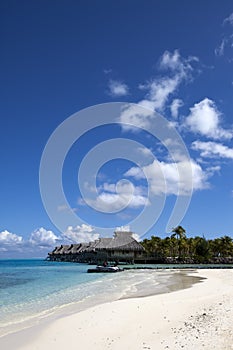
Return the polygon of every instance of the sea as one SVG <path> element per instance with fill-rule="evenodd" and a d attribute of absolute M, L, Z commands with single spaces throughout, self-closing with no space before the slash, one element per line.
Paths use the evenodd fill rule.
<path fill-rule="evenodd" d="M 39 259 L 28 259 L 26 260 L 0 260 L 0 336 L 15 332 L 37 324 L 42 320 L 46 318 L 55 318 L 74 313 L 95 305 L 125 298 L 140 297 L 156 294 L 170 292 L 177 289 L 190 287 L 194 283 L 200 280 L 198 277 L 189 276 L 188 271 L 174 270 L 170 269 L 144 270 L 128 270 L 118 273 L 111 274 L 101 273 L 87 273 L 88 265 L 75 263 L 52 262 Z"/>

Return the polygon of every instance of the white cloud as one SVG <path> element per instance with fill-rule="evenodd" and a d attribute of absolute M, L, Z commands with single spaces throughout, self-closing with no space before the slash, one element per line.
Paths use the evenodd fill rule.
<path fill-rule="evenodd" d="M 175 118 L 179 117 L 178 116 L 178 112 L 179 108 L 183 106 L 183 101 L 180 99 L 174 99 L 171 104 L 170 108 L 172 117 Z"/>
<path fill-rule="evenodd" d="M 223 24 L 228 24 L 228 23 L 233 26 L 233 13 L 231 13 L 228 17 L 224 19 Z"/>
<path fill-rule="evenodd" d="M 127 177 L 133 177 L 137 180 L 142 179 L 146 179 L 146 177 L 142 169 L 138 167 L 133 167 L 129 169 L 124 175 Z"/>
<path fill-rule="evenodd" d="M 171 78 L 167 77 L 156 79 L 144 85 L 144 88 L 148 90 L 148 94 L 146 96 L 149 101 L 150 101 L 151 105 L 155 111 L 163 111 L 166 103 L 169 97 L 172 93 L 174 93 L 181 81 L 179 75 L 176 75 L 172 77 Z M 138 104 L 142 105 L 140 102 Z"/>
<path fill-rule="evenodd" d="M 159 69 L 168 71 L 166 76 L 153 79 L 144 84 L 140 84 L 139 87 L 142 90 L 146 90 L 147 92 L 143 100 L 141 100 L 137 105 L 144 107 L 145 110 L 137 108 L 137 106 L 126 106 L 121 115 L 119 121 L 122 125 L 123 130 L 130 130 L 135 131 L 133 126 L 141 128 L 149 128 L 155 116 L 153 112 L 156 111 L 163 112 L 169 99 L 177 90 L 180 85 L 183 81 L 192 80 L 193 67 L 191 63 L 199 61 L 196 57 L 183 58 L 177 49 L 172 53 L 166 51 L 162 56 L 160 60 Z M 132 124 L 130 125 L 124 125 L 125 124 Z"/>
<path fill-rule="evenodd" d="M 32 245 L 40 247 L 47 247 L 54 246 L 59 239 L 51 230 L 46 230 L 46 229 L 42 227 L 38 229 L 37 229 L 31 233 L 31 235 L 29 241 Z"/>
<path fill-rule="evenodd" d="M 178 50 L 175 50 L 174 53 L 170 53 L 169 51 L 165 51 L 161 58 L 160 63 L 160 68 L 165 69 L 169 69 L 173 71 L 176 70 L 180 70 L 182 64 L 181 62 L 181 58 L 179 53 Z"/>
<path fill-rule="evenodd" d="M 21 252 L 25 242 L 24 243 L 23 237 L 16 234 L 12 233 L 7 230 L 3 230 L 5 231 L 0 232 L 0 252 L 3 254 L 12 253 L 13 252 L 19 253 Z"/>
<path fill-rule="evenodd" d="M 23 239 L 22 237 L 10 232 L 6 230 L 0 232 L 0 244 L 7 245 L 17 245 L 23 243 Z"/>
<path fill-rule="evenodd" d="M 119 121 L 122 125 L 122 129 L 126 131 L 129 130 L 136 131 L 135 127 L 148 129 L 153 119 L 154 114 L 153 109 L 153 102 L 144 100 L 134 105 L 126 105 L 120 116 Z M 139 108 L 138 105 L 139 105 L 145 108 Z"/>
<path fill-rule="evenodd" d="M 95 199 L 90 199 L 86 200 L 88 204 L 98 210 L 98 211 L 110 213 L 112 212 L 119 211 L 127 207 L 130 208 L 138 208 L 149 204 L 147 197 L 146 197 L 142 195 L 133 195 L 125 193 L 125 194 L 118 194 L 103 192 Z"/>
<path fill-rule="evenodd" d="M 218 172 L 222 169 L 221 168 L 220 166 L 211 166 L 206 169 L 206 173 L 208 177 L 212 177 L 215 173 L 220 173 Z"/>
<path fill-rule="evenodd" d="M 233 159 L 233 149 L 226 146 L 220 143 L 212 142 L 208 142 L 196 141 L 192 143 L 192 149 L 199 151 L 201 151 L 201 156 L 204 157 L 208 157 L 212 158 L 213 157 L 226 158 Z"/>
<path fill-rule="evenodd" d="M 10 232 L 6 230 L 1 232 L 0 233 L 0 251 L 6 255 L 9 254 L 14 257 L 15 256 L 20 257 L 41 256 L 41 253 L 46 254 L 50 248 L 54 246 L 59 239 L 52 231 L 46 230 L 43 227 L 32 232 L 29 239 L 23 239 L 23 237 Z"/>
<path fill-rule="evenodd" d="M 7 252 L 7 249 L 4 247 L 0 247 L 0 252 L 1 252 L 4 253 L 2 252 Z"/>
<path fill-rule="evenodd" d="M 227 30 L 225 28 L 223 35 L 222 33 L 222 38 L 220 44 L 216 47 L 215 51 L 215 55 L 220 57 L 225 55 L 228 51 L 228 53 L 232 51 L 231 50 L 233 46 L 233 35 L 231 32 L 229 35 L 229 30 L 225 31 Z M 233 25 L 233 13 L 231 13 L 228 17 L 224 19 L 223 24 L 224 27 L 228 26 L 232 27 Z M 229 62 L 233 61 L 232 60 L 231 55 L 230 53 L 230 57 L 228 57 Z M 228 56 L 227 54 L 226 56 Z"/>
<path fill-rule="evenodd" d="M 60 205 L 57 207 L 57 211 L 60 212 L 70 211 L 75 212 L 79 209 L 75 208 L 72 208 L 65 204 L 66 205 Z"/>
<path fill-rule="evenodd" d="M 215 55 L 218 56 L 223 56 L 224 54 L 225 48 L 228 42 L 227 38 L 223 38 L 219 46 L 217 47 L 216 47 L 215 51 Z"/>
<path fill-rule="evenodd" d="M 138 147 L 138 149 L 137 149 L 139 153 L 143 155 L 143 157 L 147 159 L 148 160 L 153 160 L 154 158 L 153 150 L 149 148 L 145 147 Z"/>
<path fill-rule="evenodd" d="M 126 208 L 137 208 L 148 205 L 150 204 L 147 198 L 147 193 L 145 188 L 141 186 L 135 186 L 127 180 L 122 180 L 117 183 L 117 185 L 110 183 L 105 183 L 97 188 L 98 196 L 90 196 L 90 198 L 85 197 L 85 202 L 91 207 L 96 210 L 101 212 L 110 213 L 116 212 L 122 210 Z"/>
<path fill-rule="evenodd" d="M 208 178 L 213 174 L 213 169 L 204 171 L 199 164 L 198 164 L 193 160 L 184 160 L 179 162 L 172 162 L 168 163 L 161 161 L 162 162 L 155 161 L 149 165 L 144 167 L 140 169 L 136 167 L 131 168 L 125 175 L 128 176 L 132 176 L 137 179 L 141 179 L 142 170 L 146 177 L 149 184 L 151 190 L 154 195 L 189 195 L 192 190 L 200 190 L 205 189 L 209 187 Z M 190 170 L 192 174 L 190 179 Z"/>
<path fill-rule="evenodd" d="M 192 72 L 193 70 L 192 63 L 194 62 L 198 62 L 199 60 L 198 58 L 194 56 L 190 56 L 187 58 L 183 58 L 180 54 L 178 50 L 176 50 L 172 53 L 168 51 L 165 51 L 161 58 L 160 63 L 160 68 L 163 69 L 172 71 L 178 73 L 180 79 L 190 77 L 191 70 Z"/>
<path fill-rule="evenodd" d="M 128 225 L 123 225 L 125 226 L 116 227 L 115 231 L 118 232 L 118 231 L 123 232 L 131 232 L 130 226 Z"/>
<path fill-rule="evenodd" d="M 105 183 L 98 187 L 98 191 L 104 190 L 105 191 L 116 194 L 116 192 L 120 194 L 130 195 L 132 194 L 139 195 L 145 193 L 145 189 L 143 187 L 139 186 L 135 186 L 130 182 L 127 180 L 122 180 L 118 182 L 117 185 L 112 183 Z"/>
<path fill-rule="evenodd" d="M 132 236 L 138 243 L 141 239 L 139 235 L 135 233 L 133 233 Z"/>
<path fill-rule="evenodd" d="M 63 236 L 71 242 L 76 243 L 88 242 L 93 241 L 99 238 L 99 235 L 92 226 L 86 224 L 82 224 L 75 227 L 69 226 L 68 226 L 66 230 L 63 234 Z"/>
<path fill-rule="evenodd" d="M 221 139 L 223 138 L 228 139 L 232 138 L 233 134 L 232 131 L 223 129 L 220 125 L 220 121 L 221 114 L 212 100 L 206 98 L 198 103 L 194 104 L 194 107 L 190 107 L 190 114 L 186 117 L 185 124 L 184 124 L 190 131 L 201 134 L 201 135 L 215 139 Z"/>
<path fill-rule="evenodd" d="M 128 95 L 129 91 L 129 90 L 128 86 L 120 81 L 112 80 L 110 80 L 109 83 L 109 92 L 112 97 L 119 97 Z"/>
<path fill-rule="evenodd" d="M 130 226 L 128 225 L 124 225 L 126 226 L 121 226 L 116 228 L 115 231 L 118 232 L 118 231 L 123 232 L 131 232 Z M 140 241 L 140 236 L 138 234 L 134 233 L 132 233 L 132 237 L 137 241 Z"/>

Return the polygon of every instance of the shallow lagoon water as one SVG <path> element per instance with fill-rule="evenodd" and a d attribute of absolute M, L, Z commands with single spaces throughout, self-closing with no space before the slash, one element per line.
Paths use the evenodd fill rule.
<path fill-rule="evenodd" d="M 88 265 L 82 264 L 52 262 L 40 260 L 0 260 L 0 336 L 19 330 L 37 323 L 43 318 L 48 317 L 56 317 L 80 311 L 86 308 L 105 302 L 126 298 L 139 297 L 168 292 L 177 289 L 190 287 L 194 283 L 200 280 L 196 277 L 188 276 L 189 270 L 185 271 L 167 269 L 149 270 L 127 270 L 123 272 L 114 274 L 87 274 Z"/>

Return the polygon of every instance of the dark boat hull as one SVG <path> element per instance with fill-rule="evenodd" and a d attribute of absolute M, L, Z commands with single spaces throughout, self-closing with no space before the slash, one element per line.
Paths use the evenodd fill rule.
<path fill-rule="evenodd" d="M 123 269 L 117 268 L 119 269 L 103 268 L 97 268 L 93 269 L 88 269 L 87 272 L 90 273 L 115 273 L 124 271 Z"/>

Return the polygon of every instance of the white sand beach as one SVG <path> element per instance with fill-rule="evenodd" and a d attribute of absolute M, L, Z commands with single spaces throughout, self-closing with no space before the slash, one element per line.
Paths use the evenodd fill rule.
<path fill-rule="evenodd" d="M 156 350 L 169 349 L 173 350 L 184 349 L 190 350 L 209 349 L 228 350 L 233 349 L 233 270 L 229 269 L 202 269 L 191 272 L 192 275 L 207 278 L 201 282 L 196 284 L 190 288 L 178 290 L 173 292 L 146 297 L 125 299 L 99 305 L 69 316 L 63 317 L 53 321 L 46 321 L 45 323 L 5 337 L 0 339 L 0 349 L 5 350 L 48 350 L 52 349 L 61 350 L 67 349 L 72 350 L 83 349 L 108 350 L 136 350 L 151 349 Z"/>

